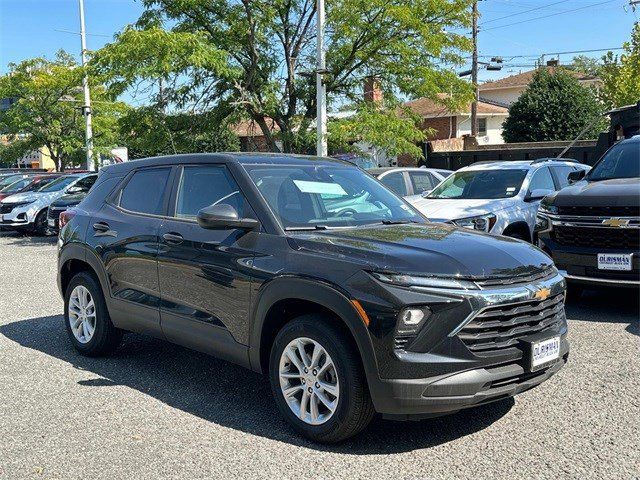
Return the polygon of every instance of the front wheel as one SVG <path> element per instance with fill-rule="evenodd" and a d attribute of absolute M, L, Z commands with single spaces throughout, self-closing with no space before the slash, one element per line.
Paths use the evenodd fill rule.
<path fill-rule="evenodd" d="M 299 433 L 312 440 L 327 443 L 334 443 L 355 435 L 367 426 L 374 415 L 374 411 L 358 350 L 345 330 L 331 320 L 320 315 L 304 315 L 286 324 L 276 337 L 271 351 L 269 374 L 273 394 L 280 412 Z"/>
<path fill-rule="evenodd" d="M 38 213 L 34 221 L 33 229 L 32 230 L 35 235 L 41 236 L 46 235 L 47 229 L 47 208 Z"/>

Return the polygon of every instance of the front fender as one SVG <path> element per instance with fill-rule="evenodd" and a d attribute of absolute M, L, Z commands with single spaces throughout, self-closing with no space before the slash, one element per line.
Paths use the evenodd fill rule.
<path fill-rule="evenodd" d="M 335 313 L 346 325 L 354 338 L 360 353 L 367 378 L 370 385 L 378 380 L 377 364 L 368 330 L 366 326 L 345 292 L 326 282 L 319 280 L 297 277 L 287 276 L 274 279 L 265 284 L 259 291 L 257 300 L 254 304 L 253 313 L 253 320 L 249 338 L 250 342 L 249 356 L 252 369 L 259 372 L 265 372 L 268 366 L 262 364 L 261 355 L 262 347 L 262 335 L 265 319 L 270 308 L 278 301 L 289 299 L 304 300 L 320 304 Z"/>

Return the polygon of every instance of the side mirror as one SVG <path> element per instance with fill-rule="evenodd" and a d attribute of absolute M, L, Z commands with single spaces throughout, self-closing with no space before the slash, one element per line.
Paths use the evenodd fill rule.
<path fill-rule="evenodd" d="M 66 192 L 68 194 L 75 194 L 83 192 L 83 191 L 82 187 L 75 186 L 71 186 L 73 187 L 68 188 Z"/>
<path fill-rule="evenodd" d="M 237 211 L 233 206 L 226 204 L 209 205 L 199 211 L 196 218 L 199 225 L 205 229 L 233 229 L 254 230 L 259 226 L 259 222 L 251 218 L 240 218 Z"/>
<path fill-rule="evenodd" d="M 554 193 L 554 191 L 549 189 L 536 189 L 531 191 L 526 195 L 524 201 L 529 202 L 540 200 L 546 196 Z"/>
<path fill-rule="evenodd" d="M 574 183 L 582 179 L 586 176 L 586 171 L 581 169 L 579 170 L 573 171 L 568 174 L 567 178 L 569 182 L 570 183 Z"/>

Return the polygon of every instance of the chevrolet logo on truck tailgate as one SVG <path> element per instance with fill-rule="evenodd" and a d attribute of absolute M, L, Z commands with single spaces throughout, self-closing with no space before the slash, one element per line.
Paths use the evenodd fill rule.
<path fill-rule="evenodd" d="M 628 225 L 629 224 L 629 220 L 627 219 L 615 218 L 608 218 L 610 219 L 603 220 L 602 223 L 604 225 L 617 228 Z"/>

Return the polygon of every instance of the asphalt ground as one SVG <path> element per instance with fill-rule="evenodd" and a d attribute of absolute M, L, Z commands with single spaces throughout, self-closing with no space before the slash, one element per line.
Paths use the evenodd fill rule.
<path fill-rule="evenodd" d="M 55 284 L 56 250 L 54 238 L 32 238 L 0 232 L 0 478 L 129 479 L 194 478 L 466 478 L 553 479 L 576 478 L 640 478 L 640 358 L 639 299 L 636 291 L 612 290 L 585 293 L 582 298 L 567 305 L 572 350 L 568 365 L 548 382 L 515 398 L 429 421 L 399 423 L 377 419 L 360 436 L 336 446 L 317 445 L 296 436 L 278 414 L 266 378 L 220 360 L 148 337 L 129 334 L 114 357 L 89 359 L 76 354 L 66 336 L 62 318 L 62 303 Z"/>

